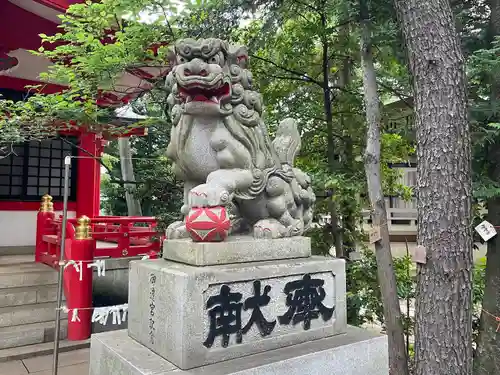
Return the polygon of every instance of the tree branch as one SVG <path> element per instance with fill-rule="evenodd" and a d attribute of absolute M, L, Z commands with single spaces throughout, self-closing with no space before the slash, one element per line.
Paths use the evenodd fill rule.
<path fill-rule="evenodd" d="M 167 13 L 164 7 L 162 6 L 160 6 L 162 10 L 163 14 L 165 18 L 165 20 L 167 27 L 168 28 L 172 38 L 175 39 L 176 39 L 176 35 L 172 28 L 172 27 L 168 19 Z"/>
<path fill-rule="evenodd" d="M 377 82 L 380 86 L 396 95 L 402 102 L 410 108 L 413 109 L 413 105 L 407 101 L 409 98 L 409 97 L 404 95 L 404 94 L 393 88 L 377 80 Z"/>
<path fill-rule="evenodd" d="M 61 140 L 71 146 L 74 147 L 88 155 L 95 160 L 102 166 L 106 169 L 109 174 L 112 181 L 113 182 L 117 183 L 123 186 L 125 184 L 136 184 L 139 182 L 133 181 L 125 181 L 114 176 L 112 171 L 106 164 L 102 162 L 101 158 L 98 157 L 94 155 L 90 152 L 78 145 L 70 141 L 63 137 L 60 137 Z"/>
<path fill-rule="evenodd" d="M 334 90 L 338 90 L 342 92 L 350 94 L 354 96 L 358 96 L 362 95 L 362 93 L 358 93 L 351 90 L 347 89 L 342 85 L 330 85 L 332 86 L 328 86 L 333 95 L 334 93 L 335 95 Z M 333 96 L 332 101 L 336 98 L 334 97 Z"/>
<path fill-rule="evenodd" d="M 299 81 L 311 83 L 311 81 L 306 77 L 302 78 L 300 77 L 284 76 L 270 75 L 266 75 L 266 77 L 278 79 L 287 80 Z"/>
<path fill-rule="evenodd" d="M 345 26 L 351 23 L 354 20 L 351 18 L 349 18 L 347 19 L 341 23 L 331 27 L 326 28 L 332 31 L 335 29 Z"/>
<path fill-rule="evenodd" d="M 261 57 L 254 55 L 250 55 L 250 57 L 265 62 L 274 66 L 286 72 L 302 78 L 305 81 L 311 82 L 316 84 L 321 87 L 323 87 L 322 83 L 308 76 L 307 74 L 303 73 L 290 69 L 287 68 L 278 64 L 273 61 L 266 58 Z"/>
<path fill-rule="evenodd" d="M 320 11 L 320 9 L 313 6 L 304 2 L 297 0 L 292 0 L 296 3 L 300 5 L 302 5 L 307 8 L 319 14 L 321 14 Z"/>

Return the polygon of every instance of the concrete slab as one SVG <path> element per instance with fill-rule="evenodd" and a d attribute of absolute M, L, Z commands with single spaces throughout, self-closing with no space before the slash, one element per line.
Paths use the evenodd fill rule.
<path fill-rule="evenodd" d="M 34 246 L 0 246 L 0 256 L 17 255 L 31 255 L 34 260 L 35 248 Z"/>
<path fill-rule="evenodd" d="M 89 361 L 90 349 L 79 349 L 81 350 L 69 351 L 71 352 L 60 353 L 59 358 L 59 367 L 64 367 L 72 365 L 85 363 Z M 23 360 L 24 365 L 30 373 L 46 370 L 52 369 L 53 357 L 52 355 L 47 355 L 45 356 L 36 357 Z"/>
<path fill-rule="evenodd" d="M 18 272 L 6 272 L 4 273 L 0 272 L 0 289 L 5 288 L 11 288 L 33 286 L 56 284 L 58 276 L 57 272 L 47 266 L 47 269 L 37 270 L 33 270 L 30 272 L 26 272 L 22 270 L 18 270 Z"/>
<path fill-rule="evenodd" d="M 311 256 L 311 240 L 307 237 L 296 237 L 276 239 L 271 240 L 267 239 L 256 239 L 251 236 L 231 236 L 227 241 L 221 242 L 194 242 L 190 239 L 170 240 L 164 241 L 163 248 L 163 257 L 168 260 L 175 261 L 191 265 L 202 266 L 261 261 L 297 258 L 305 258 Z"/>
<path fill-rule="evenodd" d="M 23 263 L 30 263 L 34 262 L 35 256 L 34 258 L 34 254 L 20 254 L 18 255 L 1 255 L 0 258 L 0 265 L 5 265 Z M 0 249 L 0 255 L 1 253 L 1 247 Z"/>
<path fill-rule="evenodd" d="M 32 262 L 30 263 L 22 263 L 8 264 L 0 265 L 0 275 L 11 274 L 21 273 L 42 272 L 48 272 L 52 271 L 53 272 L 52 268 L 44 264 Z"/>
<path fill-rule="evenodd" d="M 0 307 L 16 306 L 39 303 L 51 302 L 55 302 L 57 298 L 57 284 L 52 285 L 38 286 L 22 287 L 16 288 L 0 289 Z"/>
<path fill-rule="evenodd" d="M 53 321 L 29 324 L 25 324 L 17 326 L 7 327 L 0 328 L 0 349 L 13 348 L 28 345 L 32 345 L 46 342 L 53 341 L 55 330 L 55 322 Z M 67 336 L 67 320 L 62 320 L 61 322 L 60 339 L 64 340 Z"/>
<path fill-rule="evenodd" d="M 56 303 L 51 302 L 49 303 L 44 303 L 29 305 L 6 307 L 0 308 L 0 327 L 7 327 L 19 325 L 50 321 L 54 319 L 56 307 Z"/>
<path fill-rule="evenodd" d="M 90 363 L 87 362 L 78 364 L 75 365 L 59 367 L 58 370 L 58 375 L 88 375 L 89 373 L 89 364 Z M 31 372 L 28 374 L 41 375 L 51 375 L 53 374 L 52 370 L 45 370 L 43 371 L 31 373 Z"/>
<path fill-rule="evenodd" d="M 33 357 L 47 355 L 53 353 L 54 346 L 54 342 L 47 342 L 45 343 L 25 346 L 0 350 L 0 363 L 17 360 L 22 360 Z M 70 341 L 64 340 L 60 342 L 60 353 L 85 348 L 90 347 L 90 340 L 78 341 Z"/>
<path fill-rule="evenodd" d="M 129 337 L 126 331 L 117 331 L 104 334 L 93 335 L 92 339 L 90 365 L 90 375 L 108 375 L 112 374 L 131 375 L 273 375 L 388 375 L 388 359 L 387 336 L 378 335 L 355 327 L 348 327 L 345 334 L 288 347 L 269 351 L 202 367 L 195 368 L 188 370 L 181 370 Z"/>
<path fill-rule="evenodd" d="M 4 363 L 0 363 L 0 374 L 11 375 L 23 375 L 28 374 L 28 372 L 21 360 L 16 360 L 18 361 L 13 361 Z"/>

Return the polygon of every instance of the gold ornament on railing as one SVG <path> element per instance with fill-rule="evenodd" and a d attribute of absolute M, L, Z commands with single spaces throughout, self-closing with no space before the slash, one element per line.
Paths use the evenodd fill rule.
<path fill-rule="evenodd" d="M 85 216 L 80 216 L 82 217 L 78 218 L 77 223 L 75 234 L 75 239 L 81 240 L 86 239 L 90 239 L 91 237 L 91 227 L 90 225 L 91 221 L 89 217 Z"/>
<path fill-rule="evenodd" d="M 53 198 L 50 195 L 46 194 L 45 194 L 42 198 L 40 209 L 41 212 L 53 212 L 53 201 L 52 203 Z"/>

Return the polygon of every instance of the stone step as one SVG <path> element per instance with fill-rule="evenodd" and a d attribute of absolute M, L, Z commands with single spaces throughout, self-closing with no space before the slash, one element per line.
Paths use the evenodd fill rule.
<path fill-rule="evenodd" d="M 35 246 L 0 246 L 0 256 L 13 255 L 29 255 L 34 259 L 35 250 Z"/>
<path fill-rule="evenodd" d="M 57 283 L 58 273 L 53 269 L 43 264 L 31 263 L 25 263 L 21 264 L 0 265 L 0 289 L 36 286 L 56 284 Z"/>
<path fill-rule="evenodd" d="M 35 286 L 0 289 L 0 307 L 18 306 L 30 304 L 53 302 L 57 301 L 57 284 L 50 284 L 52 285 Z"/>
<path fill-rule="evenodd" d="M 34 261 L 34 255 L 24 254 L 26 255 L 19 254 L 17 255 L 1 255 L 0 258 L 0 265 L 6 265 L 24 263 L 33 263 Z M 1 254 L 1 249 L 0 252 Z"/>
<path fill-rule="evenodd" d="M 0 328 L 0 349 L 5 349 L 23 346 L 43 343 L 53 341 L 55 333 L 55 321 L 49 321 L 47 322 L 26 324 L 18 326 L 6 327 Z M 68 323 L 66 319 L 61 321 L 60 338 L 64 340 L 67 336 L 67 327 Z"/>
<path fill-rule="evenodd" d="M 22 360 L 28 358 L 53 354 L 54 344 L 53 342 L 49 342 L 45 343 L 18 347 L 0 350 L 0 362 L 4 362 L 16 360 Z M 60 342 L 59 352 L 66 352 L 90 347 L 90 338 L 89 340 L 79 341 L 70 341 L 64 340 Z"/>
<path fill-rule="evenodd" d="M 0 264 L 0 275 L 9 274 L 25 273 L 42 272 L 47 272 L 54 269 L 44 264 L 33 262 L 17 262 L 15 263 L 8 263 Z"/>
<path fill-rule="evenodd" d="M 47 322 L 55 319 L 55 315 L 56 303 L 51 302 L 49 303 L 43 303 L 19 306 L 4 307 L 0 308 L 0 327 L 9 327 L 34 323 Z"/>

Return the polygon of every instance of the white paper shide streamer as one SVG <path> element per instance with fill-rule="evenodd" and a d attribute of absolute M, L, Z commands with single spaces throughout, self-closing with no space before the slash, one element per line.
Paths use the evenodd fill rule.
<path fill-rule="evenodd" d="M 82 270 L 83 270 L 81 261 L 78 262 L 74 260 L 70 260 L 64 265 L 64 269 L 69 268 L 67 267 L 73 266 L 76 272 L 79 273 L 79 281 L 82 281 Z"/>
<path fill-rule="evenodd" d="M 105 261 L 101 259 L 102 260 L 97 260 L 87 265 L 87 268 L 91 268 L 94 267 L 96 268 L 98 277 L 99 277 L 105 276 Z"/>
<path fill-rule="evenodd" d="M 93 324 L 95 322 L 106 325 L 110 316 L 111 316 L 111 323 L 114 325 L 119 325 L 127 320 L 128 304 L 124 304 L 120 305 L 90 308 L 93 312 L 91 320 Z M 68 309 L 67 306 L 63 306 L 62 311 L 68 315 L 71 310 L 71 322 L 79 322 L 81 321 L 78 315 L 79 310 L 88 310 L 89 308 L 83 309 Z"/>
<path fill-rule="evenodd" d="M 91 263 L 87 263 L 87 268 L 95 268 L 97 271 L 97 276 L 100 277 L 104 277 L 105 275 L 106 266 L 105 264 L 105 260 L 99 259 L 101 260 L 96 260 Z M 69 260 L 64 266 L 65 269 L 72 266 L 79 275 L 79 281 L 82 281 L 82 273 L 84 265 L 82 264 L 85 262 L 81 261 Z"/>
<path fill-rule="evenodd" d="M 103 307 L 98 307 L 94 308 L 91 321 L 93 322 L 97 322 L 103 325 L 106 325 L 110 314 L 112 318 L 112 325 L 119 325 L 127 319 L 128 304 L 124 304 L 122 305 L 111 306 Z"/>

